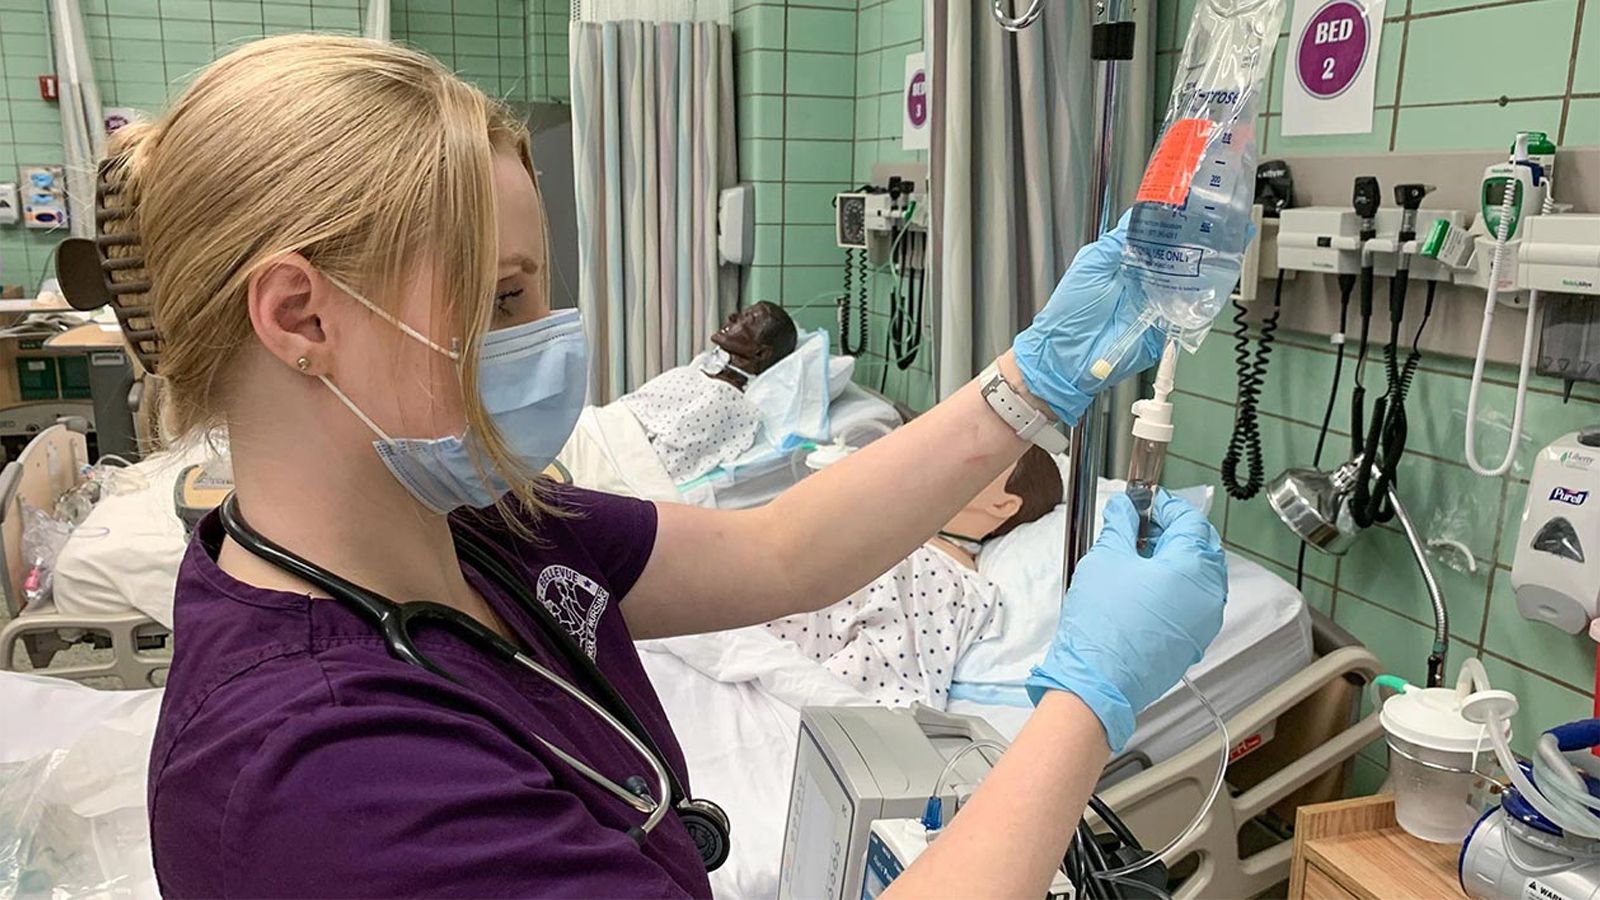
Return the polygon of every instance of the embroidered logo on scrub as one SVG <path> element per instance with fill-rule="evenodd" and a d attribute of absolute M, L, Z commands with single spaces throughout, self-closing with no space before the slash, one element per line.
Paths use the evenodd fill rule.
<path fill-rule="evenodd" d="M 609 600 L 609 593 L 593 579 L 564 565 L 550 565 L 543 569 L 537 580 L 536 593 L 539 600 L 556 619 L 579 643 L 592 660 L 596 654 L 596 629 Z"/>

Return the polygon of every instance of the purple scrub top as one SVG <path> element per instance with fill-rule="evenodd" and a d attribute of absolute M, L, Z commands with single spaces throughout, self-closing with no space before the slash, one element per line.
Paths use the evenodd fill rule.
<path fill-rule="evenodd" d="M 693 844 L 676 815 L 669 814 L 641 848 L 624 833 L 644 817 L 573 770 L 531 737 L 539 734 L 619 783 L 636 774 L 656 786 L 652 772 L 615 731 L 556 687 L 519 667 L 496 661 L 446 634 L 424 631 L 418 643 L 458 684 L 391 658 L 374 629 L 335 601 L 247 586 L 224 573 L 215 561 L 224 533 L 215 514 L 202 521 L 179 572 L 175 600 L 176 648 L 152 751 L 149 796 L 154 861 L 162 893 L 168 897 L 531 896 L 600 898 L 710 896 L 708 881 Z M 652 735 L 680 779 L 687 780 L 683 756 L 635 651 L 618 605 L 642 572 L 654 545 L 657 512 L 650 503 L 570 488 L 556 492 L 553 503 L 573 515 L 541 519 L 534 542 L 519 540 L 500 523 L 454 523 L 513 548 L 533 593 L 589 652 Z M 535 622 L 486 578 L 464 566 L 470 581 L 540 662 L 582 687 L 584 683 L 538 639 Z"/>

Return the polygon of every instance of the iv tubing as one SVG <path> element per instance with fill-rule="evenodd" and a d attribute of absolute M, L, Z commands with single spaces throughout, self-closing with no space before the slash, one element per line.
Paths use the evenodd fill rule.
<path fill-rule="evenodd" d="M 1223 786 L 1231 748 L 1226 722 L 1212 703 L 1185 674 L 1180 681 L 1194 696 L 1211 717 L 1219 742 L 1220 749 L 1216 775 L 1206 799 L 1186 827 L 1158 851 L 1128 865 L 1099 872 L 1099 877 L 1114 879 L 1142 870 L 1158 862 L 1172 863 L 1167 857 L 1191 839 L 1202 827 L 1220 795 Z M 1157 369 L 1154 388 L 1154 403 L 1164 404 L 1174 389 L 1178 340 L 1169 337 Z M 1065 548 L 1063 563 L 1063 584 L 1066 583 L 1065 567 L 1071 550 L 1070 546 Z"/>
<path fill-rule="evenodd" d="M 1116 878 L 1134 873 L 1155 864 L 1159 861 L 1170 865 L 1174 861 L 1167 857 L 1189 841 L 1200 829 L 1209 816 L 1220 794 L 1224 783 L 1231 747 L 1226 723 L 1216 708 L 1188 677 L 1184 676 L 1181 681 L 1210 715 L 1220 742 L 1220 748 L 1217 772 L 1207 798 L 1186 827 L 1157 852 L 1130 864 L 1098 873 L 1101 878 Z"/>
<path fill-rule="evenodd" d="M 937 796 L 944 790 L 947 780 L 953 773 L 957 764 L 969 753 L 981 750 L 991 750 L 998 754 L 1003 754 L 1006 748 L 1003 744 L 991 740 L 979 739 L 973 741 L 955 753 L 942 769 L 933 789 L 933 796 Z M 992 767 L 998 760 L 990 760 L 986 759 Z"/>
<path fill-rule="evenodd" d="M 1480 476 L 1499 477 L 1511 469 L 1517 452 L 1529 379 L 1537 321 L 1538 290 L 1530 290 L 1510 439 L 1503 459 L 1493 467 L 1484 466 L 1477 458 L 1476 438 L 1477 410 L 1499 290 L 1501 270 L 1512 220 L 1516 197 L 1522 184 L 1517 178 L 1510 178 L 1503 194 L 1490 269 L 1481 330 L 1470 385 L 1466 418 L 1465 457 L 1471 469 Z M 1513 161 L 1527 159 L 1527 135 L 1519 134 Z M 1541 213 L 1548 214 L 1553 210 L 1553 185 L 1548 185 Z"/>

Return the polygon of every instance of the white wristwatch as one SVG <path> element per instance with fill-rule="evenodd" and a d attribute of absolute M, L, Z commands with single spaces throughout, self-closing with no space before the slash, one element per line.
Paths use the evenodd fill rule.
<path fill-rule="evenodd" d="M 977 378 L 980 390 L 987 403 L 1020 437 L 1053 454 L 1065 452 L 1069 445 L 1067 437 L 1056 428 L 1048 416 L 1024 400 L 999 371 L 997 364 L 991 363 Z"/>

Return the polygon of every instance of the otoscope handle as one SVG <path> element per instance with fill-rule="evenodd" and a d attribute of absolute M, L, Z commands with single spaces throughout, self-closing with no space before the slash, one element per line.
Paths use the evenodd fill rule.
<path fill-rule="evenodd" d="M 1405 304 L 1408 291 L 1409 278 L 1407 269 L 1401 268 L 1391 282 L 1390 301 L 1390 307 L 1389 311 L 1391 324 L 1398 326 L 1402 321 L 1405 313 Z"/>
<path fill-rule="evenodd" d="M 1364 260 L 1359 275 L 1359 310 L 1363 319 L 1370 319 L 1374 305 L 1374 268 L 1370 263 Z"/>
<path fill-rule="evenodd" d="M 1357 456 L 1362 455 L 1365 430 L 1363 414 L 1365 395 L 1366 391 L 1363 385 L 1357 382 L 1352 391 L 1351 423 L 1352 455 Z"/>

